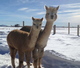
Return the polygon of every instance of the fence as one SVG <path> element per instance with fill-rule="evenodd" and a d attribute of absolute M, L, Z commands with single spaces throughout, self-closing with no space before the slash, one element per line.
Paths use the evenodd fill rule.
<path fill-rule="evenodd" d="M 55 25 L 53 27 L 53 34 L 60 33 L 64 33 L 69 34 L 76 33 L 77 36 L 80 36 L 79 33 L 80 35 L 80 26 L 78 25 L 77 24 L 77 28 L 74 28 L 70 27 L 70 23 L 68 23 L 68 26 L 63 28 L 61 27 L 59 27 Z M 24 21 L 20 23 L 22 23 L 22 26 L 25 26 L 25 22 Z M 6 29 L 10 29 L 8 28 L 6 27 Z M 65 31 L 66 32 L 63 31 L 64 29 Z M 1 27 L 0 29 L 2 29 Z M 4 28 L 3 27 L 3 29 L 4 29 Z M 74 30 L 76 31 L 73 31 Z"/>
<path fill-rule="evenodd" d="M 80 26 L 78 24 L 77 27 L 72 28 L 74 27 L 70 27 L 70 23 L 69 22 L 67 27 L 59 27 L 55 25 L 53 27 L 53 34 L 60 33 L 72 34 L 76 34 L 78 37 L 80 33 Z"/>

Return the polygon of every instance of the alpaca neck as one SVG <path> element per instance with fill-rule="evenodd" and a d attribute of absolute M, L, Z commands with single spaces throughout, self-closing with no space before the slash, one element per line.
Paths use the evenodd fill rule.
<path fill-rule="evenodd" d="M 36 29 L 35 31 L 32 27 L 29 37 L 28 41 L 29 39 L 28 46 L 30 48 L 34 48 L 35 44 L 39 34 L 40 30 Z"/>
<path fill-rule="evenodd" d="M 31 40 L 35 41 L 32 39 L 36 39 L 37 38 L 39 34 L 39 30 L 34 30 L 32 27 L 32 29 L 29 36 L 30 40 Z"/>
<path fill-rule="evenodd" d="M 46 46 L 48 39 L 49 35 L 50 35 L 53 23 L 53 21 L 47 21 L 46 23 L 46 27 L 45 25 L 44 29 L 40 35 L 37 41 L 37 45 L 39 45 L 35 47 L 39 48 L 44 48 Z"/>
<path fill-rule="evenodd" d="M 51 32 L 52 27 L 53 25 L 53 21 L 48 21 L 47 20 L 46 25 L 43 31 L 44 34 L 43 35 L 47 37 L 45 38 L 48 38 Z"/>

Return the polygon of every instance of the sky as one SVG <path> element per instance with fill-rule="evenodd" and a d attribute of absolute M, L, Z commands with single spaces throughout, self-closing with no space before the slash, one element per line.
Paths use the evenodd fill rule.
<path fill-rule="evenodd" d="M 74 26 L 80 25 L 80 0 L 0 0 L 0 25 L 13 25 L 18 24 L 22 25 L 23 20 L 25 23 L 25 25 L 32 25 L 32 17 L 37 18 L 41 18 L 43 17 L 44 19 L 43 24 L 44 26 L 46 22 L 45 19 L 45 10 L 44 6 L 46 5 L 47 6 L 53 6 L 57 7 L 59 5 L 60 7 L 58 11 L 58 17 L 56 21 L 54 23 L 55 25 L 60 26 L 67 26 L 67 25 L 69 21 L 73 27 Z"/>

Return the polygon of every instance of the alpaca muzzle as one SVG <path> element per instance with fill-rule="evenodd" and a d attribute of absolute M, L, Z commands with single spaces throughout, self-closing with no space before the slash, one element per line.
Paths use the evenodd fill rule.
<path fill-rule="evenodd" d="M 51 19 L 55 18 L 53 17 L 55 16 L 51 15 Z"/>
<path fill-rule="evenodd" d="M 39 26 L 36 26 L 37 30 Z"/>

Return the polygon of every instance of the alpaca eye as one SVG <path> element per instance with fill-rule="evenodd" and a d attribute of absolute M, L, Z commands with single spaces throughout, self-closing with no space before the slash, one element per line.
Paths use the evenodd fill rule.
<path fill-rule="evenodd" d="M 46 14 L 49 15 L 49 13 Z"/>
<path fill-rule="evenodd" d="M 35 24 L 33 23 L 33 25 L 37 25 Z"/>
<path fill-rule="evenodd" d="M 56 15 L 55 13 L 54 15 Z"/>
<path fill-rule="evenodd" d="M 41 24 L 40 25 L 41 27 Z"/>

